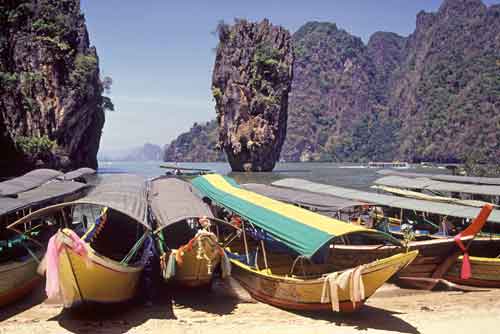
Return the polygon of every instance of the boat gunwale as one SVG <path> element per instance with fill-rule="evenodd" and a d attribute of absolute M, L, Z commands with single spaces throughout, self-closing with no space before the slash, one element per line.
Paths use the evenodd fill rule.
<path fill-rule="evenodd" d="M 282 275 L 270 274 L 263 273 L 265 269 L 257 270 L 235 259 L 230 259 L 231 263 L 236 265 L 242 269 L 257 275 L 263 278 L 288 283 L 298 283 L 306 285 L 322 283 L 330 273 L 321 274 L 321 277 L 317 277 L 309 279 L 306 279 L 294 277 L 286 277 Z M 388 266 L 393 265 L 397 263 L 406 262 L 405 266 L 411 263 L 418 255 L 418 250 L 414 250 L 406 253 L 400 253 L 365 264 L 362 274 L 363 275 L 381 270 Z M 413 257 L 412 261 L 401 261 L 405 258 Z M 349 269 L 344 270 L 332 271 L 331 273 L 338 272 L 344 272 Z M 395 260 L 399 257 L 399 261 Z"/>
<path fill-rule="evenodd" d="M 86 262 L 85 256 L 89 260 L 96 264 L 106 268 L 107 269 L 112 270 L 116 272 L 128 273 L 132 273 L 142 271 L 145 265 L 124 265 L 117 261 L 111 259 L 101 254 L 96 251 L 85 241 L 85 247 L 88 253 L 84 256 L 80 255 L 74 251 L 70 245 L 63 239 L 64 246 L 65 250 L 72 253 L 74 255 L 80 257 Z M 62 232 L 64 236 L 64 232 L 60 231 Z"/>

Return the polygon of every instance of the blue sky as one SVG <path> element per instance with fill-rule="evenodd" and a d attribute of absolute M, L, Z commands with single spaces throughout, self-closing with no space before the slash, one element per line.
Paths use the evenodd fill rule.
<path fill-rule="evenodd" d="M 202 122 L 216 117 L 210 92 L 211 74 L 215 55 L 213 49 L 216 45 L 216 39 L 211 33 L 221 19 L 229 23 L 236 17 L 258 20 L 268 17 L 272 23 L 281 25 L 293 32 L 309 20 L 334 22 L 340 27 L 361 38 L 366 42 L 371 34 L 377 31 L 391 31 L 405 36 L 414 31 L 416 15 L 420 10 L 437 11 L 442 1 L 438 0 L 289 0 L 285 1 L 265 0 L 240 1 L 236 0 L 185 0 L 181 1 L 165 0 L 82 0 L 82 10 L 86 17 L 91 43 L 97 47 L 102 75 L 110 75 L 113 79 L 112 96 L 117 112 L 107 113 L 100 151 L 106 152 L 139 146 L 146 142 L 164 145 L 189 128 L 195 121 Z M 486 0 L 486 4 L 500 3 L 500 0 Z"/>

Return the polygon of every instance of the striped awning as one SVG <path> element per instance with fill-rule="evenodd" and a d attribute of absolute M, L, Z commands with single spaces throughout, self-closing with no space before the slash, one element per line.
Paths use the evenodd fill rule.
<path fill-rule="evenodd" d="M 381 234 L 380 232 L 344 222 L 303 209 L 294 205 L 284 203 L 241 188 L 233 179 L 216 174 L 196 177 L 192 182 L 193 186 L 199 190 L 203 196 L 207 197 L 216 203 L 222 206 L 270 234 L 275 238 L 300 254 L 306 256 L 311 257 L 324 245 L 336 237 L 352 233 L 366 233 Z"/>

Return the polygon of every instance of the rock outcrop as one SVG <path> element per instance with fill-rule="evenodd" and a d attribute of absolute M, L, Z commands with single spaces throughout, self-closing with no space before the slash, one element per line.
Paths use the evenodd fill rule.
<path fill-rule="evenodd" d="M 163 157 L 163 161 L 172 162 L 182 161 L 183 162 L 206 162 L 225 161 L 224 152 L 217 148 L 217 145 L 219 136 L 218 125 L 215 119 L 204 124 L 195 123 L 189 131 L 181 134 L 168 145 L 164 146 Z"/>
<path fill-rule="evenodd" d="M 289 91 L 291 87 L 293 58 L 291 36 L 288 31 L 278 26 L 273 26 L 267 19 L 257 24 L 241 20 L 236 20 L 233 26 L 222 24 L 218 27 L 219 40 L 212 80 L 212 92 L 216 102 L 217 120 L 219 127 L 219 147 L 225 151 L 233 171 L 271 171 L 279 159 L 282 145 L 285 140 Z"/>
<path fill-rule="evenodd" d="M 37 166 L 42 166 L 67 170 L 84 166 L 97 168 L 97 155 L 104 119 L 104 109 L 111 101 L 102 96 L 103 89 L 99 74 L 99 62 L 95 48 L 90 45 L 84 17 L 80 10 L 80 0 L 15 0 L 0 2 L 0 144 L 2 148 L 2 157 L 0 161 L 0 175 L 17 174 Z"/>
<path fill-rule="evenodd" d="M 436 13 L 421 12 L 416 17 L 416 31 L 406 38 L 386 31 L 373 34 L 366 45 L 358 38 L 330 23 L 322 22 L 308 22 L 292 36 L 295 57 L 288 115 L 287 137 L 281 155 L 287 161 L 311 160 L 332 161 L 408 160 L 413 161 L 460 162 L 469 160 L 500 165 L 500 5 L 486 6 L 479 0 L 446 0 Z"/>

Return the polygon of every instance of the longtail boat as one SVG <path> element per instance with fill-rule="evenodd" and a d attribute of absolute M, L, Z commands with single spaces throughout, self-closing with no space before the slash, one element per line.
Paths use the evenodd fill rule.
<path fill-rule="evenodd" d="M 33 221 L 19 227 L 18 233 L 5 228 L 11 223 L 37 209 L 50 205 L 67 201 L 71 201 L 83 196 L 88 186 L 82 183 L 61 181 L 56 179 L 63 174 L 54 170 L 42 169 L 29 172 L 23 176 L 0 183 L 0 306 L 14 302 L 30 292 L 43 278 L 37 274 L 38 264 L 42 257 L 53 227 L 51 222 L 41 220 Z M 55 220 L 61 220 L 59 215 Z"/>
<path fill-rule="evenodd" d="M 274 186 L 299 190 L 329 196 L 333 196 L 351 200 L 361 201 L 366 203 L 383 209 L 384 213 L 383 217 L 391 217 L 402 222 L 411 223 L 418 229 L 422 230 L 422 236 L 427 229 L 427 236 L 432 237 L 431 234 L 437 232 L 437 237 L 447 236 L 455 233 L 453 229 L 462 228 L 479 214 L 480 208 L 467 205 L 462 205 L 430 201 L 421 199 L 410 198 L 376 193 L 328 185 L 320 184 L 305 180 L 288 178 L 271 183 Z M 493 210 L 488 218 L 485 226 L 485 230 L 495 233 L 500 225 L 500 210 Z M 400 228 L 396 229 L 393 227 L 399 227 L 389 222 L 393 228 L 389 231 L 401 234 Z M 409 213 L 410 217 L 406 217 Z"/>
<path fill-rule="evenodd" d="M 499 200 L 500 196 L 500 185 L 482 185 L 458 183 L 435 180 L 428 178 L 411 178 L 394 175 L 389 175 L 375 180 L 374 183 L 381 186 L 394 187 L 402 189 L 417 190 L 425 194 L 438 195 L 442 196 L 455 197 L 459 200 L 479 200 L 494 204 L 500 204 Z"/>
<path fill-rule="evenodd" d="M 404 172 L 392 170 L 381 170 L 376 173 L 383 175 L 393 175 L 411 178 L 422 178 L 424 177 L 433 180 L 449 182 L 456 183 L 468 184 L 485 185 L 495 185 L 500 186 L 500 178 L 486 177 L 460 176 L 456 175 L 444 174 L 415 173 L 408 172 Z"/>
<path fill-rule="evenodd" d="M 399 247 L 401 253 L 367 262 L 359 257 L 352 260 L 362 262 L 355 266 L 348 266 L 340 270 L 335 269 L 337 259 L 330 256 L 333 243 L 337 240 L 370 240 L 378 244 L 385 242 L 399 243 L 392 238 L 378 231 L 372 230 L 346 223 L 288 204 L 257 194 L 239 187 L 232 179 L 213 174 L 194 179 L 191 184 L 221 209 L 221 218 L 231 217 L 231 223 L 240 227 L 242 232 L 234 236 L 234 240 L 240 242 L 227 244 L 226 251 L 232 264 L 232 274 L 249 292 L 256 299 L 282 308 L 298 310 L 331 310 L 349 312 L 359 309 L 373 293 L 397 272 L 409 264 L 418 255 L 418 251 L 405 252 Z"/>
<path fill-rule="evenodd" d="M 121 174 L 101 177 L 86 196 L 75 201 L 54 205 L 34 212 L 20 219 L 8 227 L 13 229 L 39 219 L 50 220 L 52 216 L 61 215 L 65 217 L 63 225 L 59 225 L 60 229 L 51 237 L 45 257 L 39 270 L 46 271 L 46 291 L 49 298 L 61 298 L 65 307 L 69 307 L 85 303 L 112 303 L 126 301 L 134 297 L 151 242 L 148 243 L 151 229 L 147 219 L 147 190 L 145 181 L 142 177 Z"/>
<path fill-rule="evenodd" d="M 219 244 L 218 235 L 218 227 L 214 224 L 215 219 L 209 207 L 194 192 L 190 183 L 175 177 L 161 177 L 151 181 L 149 200 L 153 220 L 156 226 L 154 233 L 160 254 L 160 262 L 163 279 L 168 282 L 173 282 L 190 287 L 198 287 L 210 284 L 216 271 L 220 268 L 223 277 L 229 274 L 228 262 L 221 265 L 225 255 L 224 251 Z"/>
<path fill-rule="evenodd" d="M 412 199 L 398 198 L 378 194 L 374 194 L 314 183 L 309 181 L 294 179 L 284 179 L 272 184 L 274 185 L 329 196 L 333 196 L 355 200 L 366 200 L 370 198 L 373 203 L 384 205 L 393 205 L 410 209 L 431 210 L 435 212 L 469 218 L 475 213 L 474 221 L 466 229 L 456 236 L 432 240 L 418 241 L 410 241 L 407 246 L 409 250 L 419 250 L 419 256 L 408 266 L 398 273 L 396 282 L 401 285 L 407 287 L 431 289 L 439 282 L 447 284 L 451 282 L 467 286 L 490 287 L 500 287 L 500 238 L 494 237 L 477 237 L 481 229 L 487 222 L 494 223 L 500 222 L 500 216 L 498 210 L 493 210 L 493 205 L 487 204 L 482 209 L 453 205 L 445 203 L 435 203 Z M 357 250 L 362 250 L 365 256 L 369 258 L 379 252 L 391 254 L 400 251 L 391 245 L 335 245 L 334 250 L 341 262 L 352 263 L 351 256 Z M 470 263 L 470 275 L 462 275 L 464 252 L 458 244 L 462 240 L 467 243 L 467 262 Z"/>

